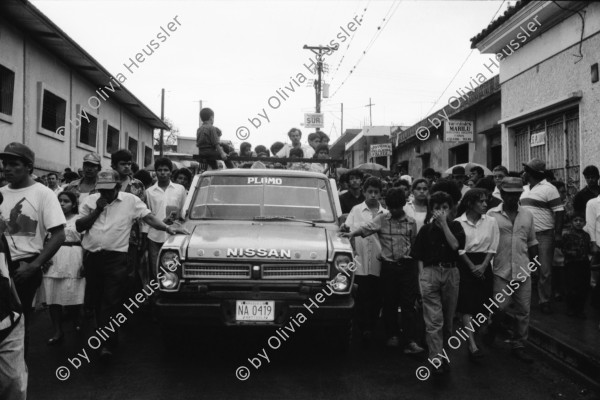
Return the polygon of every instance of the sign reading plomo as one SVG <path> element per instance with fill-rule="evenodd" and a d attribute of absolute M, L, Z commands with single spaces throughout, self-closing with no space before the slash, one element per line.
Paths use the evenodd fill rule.
<path fill-rule="evenodd" d="M 444 137 L 446 142 L 453 142 L 474 141 L 474 130 L 473 121 L 448 120 L 444 122 Z"/>

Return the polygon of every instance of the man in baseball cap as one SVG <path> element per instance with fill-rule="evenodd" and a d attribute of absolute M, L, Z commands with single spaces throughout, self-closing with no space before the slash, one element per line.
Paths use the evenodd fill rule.
<path fill-rule="evenodd" d="M 0 206 L 0 233 L 4 233 L 8 239 L 11 258 L 9 266 L 10 275 L 14 278 L 16 291 L 21 301 L 25 318 L 25 350 L 27 354 L 29 323 L 34 296 L 42 280 L 42 268 L 53 256 L 65 240 L 64 226 L 66 222 L 56 194 L 50 189 L 34 180 L 31 176 L 34 168 L 35 154 L 30 148 L 21 143 L 12 142 L 0 154 L 4 169 L 4 174 L 9 184 L 0 189 L 4 200 Z M 48 233 L 50 233 L 50 239 L 44 242 Z"/>
<path fill-rule="evenodd" d="M 96 153 L 92 153 L 89 153 L 84 156 L 83 161 L 84 165 L 86 164 L 84 163 L 89 163 L 100 166 L 101 164 L 101 160 L 100 156 Z"/>
<path fill-rule="evenodd" d="M 96 187 L 98 192 L 87 197 L 82 203 L 79 209 L 80 218 L 76 222 L 77 232 L 86 232 L 82 241 L 82 247 L 88 252 L 84 262 L 87 286 L 90 292 L 90 300 L 95 309 L 96 322 L 99 327 L 109 325 L 110 319 L 121 311 L 125 300 L 129 279 L 128 257 L 129 239 L 132 227 L 139 218 L 156 230 L 166 232 L 171 235 L 179 233 L 188 234 L 187 230 L 170 226 L 152 214 L 144 202 L 133 194 L 120 191 L 121 187 L 120 173 L 113 169 L 98 172 Z M 100 349 L 100 357 L 110 358 L 118 343 L 118 332 L 114 331 Z"/>
<path fill-rule="evenodd" d="M 96 190 L 111 190 L 115 188 L 118 183 L 120 188 L 120 177 L 117 171 L 112 169 L 104 170 L 98 173 L 96 184 Z"/>
<path fill-rule="evenodd" d="M 96 153 L 88 153 L 83 158 L 83 177 L 77 180 L 75 180 L 65 187 L 64 191 L 70 191 L 76 193 L 79 197 L 79 205 L 89 195 L 96 192 L 96 187 L 97 177 L 101 167 L 101 157 Z"/>
<path fill-rule="evenodd" d="M 487 215 L 495 218 L 499 228 L 499 244 L 494 257 L 493 266 L 494 280 L 493 287 L 495 295 L 504 291 L 503 295 L 509 299 L 499 304 L 499 311 L 495 315 L 493 322 L 484 338 L 484 342 L 489 344 L 493 342 L 504 315 L 503 311 L 512 303 L 516 305 L 513 331 L 515 334 L 512 343 L 512 355 L 525 363 L 532 363 L 532 359 L 524 350 L 525 344 L 527 340 L 531 299 L 531 272 L 539 268 L 538 255 L 538 242 L 535 234 L 533 214 L 523 207 L 519 206 L 519 199 L 523 191 L 522 179 L 516 177 L 504 177 L 499 186 L 503 203 L 496 207 L 489 210 Z M 520 283 L 516 288 L 508 283 L 512 281 Z M 511 293 L 507 294 L 507 288 L 511 288 Z"/>
<path fill-rule="evenodd" d="M 551 304 L 551 272 L 554 254 L 554 247 L 562 242 L 562 231 L 565 209 L 559 193 L 556 187 L 548 182 L 545 178 L 546 165 L 544 161 L 534 158 L 524 165 L 523 179 L 529 183 L 529 190 L 524 191 L 520 199 L 521 206 L 533 213 L 536 236 L 539 243 L 539 256 L 541 264 L 539 276 L 538 290 L 539 304 L 541 311 L 548 314 L 552 313 Z"/>
<path fill-rule="evenodd" d="M 0 159 L 15 158 L 21 159 L 25 161 L 33 167 L 35 160 L 35 154 L 30 148 L 25 145 L 21 143 L 16 142 L 12 142 L 5 147 L 4 151 L 0 153 Z"/>

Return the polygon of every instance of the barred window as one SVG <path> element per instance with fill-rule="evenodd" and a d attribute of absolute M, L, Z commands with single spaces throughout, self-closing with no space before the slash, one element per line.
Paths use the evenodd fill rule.
<path fill-rule="evenodd" d="M 81 120 L 79 140 L 81 144 L 84 144 L 95 148 L 97 139 L 97 118 L 89 114 L 86 114 L 87 118 L 80 117 Z"/>
<path fill-rule="evenodd" d="M 119 130 L 109 125 L 107 129 L 106 140 L 106 153 L 111 154 L 115 152 L 119 149 L 119 144 L 120 134 Z"/>
<path fill-rule="evenodd" d="M 129 137 L 128 140 L 128 149 L 132 154 L 133 158 L 132 159 L 133 162 L 137 163 L 138 153 L 138 142 L 136 139 Z"/>
<path fill-rule="evenodd" d="M 566 183 L 570 195 L 579 189 L 580 172 L 579 149 L 579 112 L 578 107 L 547 116 L 515 127 L 514 134 L 516 152 L 515 163 L 517 169 L 524 163 L 526 163 L 532 158 L 538 158 L 546 162 L 546 168 L 554 173 L 556 178 Z"/>
<path fill-rule="evenodd" d="M 152 164 L 153 154 L 153 149 L 150 147 L 146 146 L 145 148 L 144 157 L 144 167 L 145 167 Z"/>
<path fill-rule="evenodd" d="M 57 133 L 64 137 L 65 133 L 64 128 L 57 132 L 59 127 L 64 127 L 66 115 L 66 101 L 47 90 L 45 88 L 43 92 L 42 115 L 42 120 L 41 127 L 49 131 Z"/>
<path fill-rule="evenodd" d="M 13 109 L 14 83 L 15 76 L 14 72 L 0 65 L 0 113 L 7 115 L 12 115 Z"/>

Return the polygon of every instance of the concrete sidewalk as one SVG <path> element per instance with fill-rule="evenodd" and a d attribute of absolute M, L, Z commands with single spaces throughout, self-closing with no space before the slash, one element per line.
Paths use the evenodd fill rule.
<path fill-rule="evenodd" d="M 537 297 L 534 293 L 531 312 L 529 342 L 593 384 L 596 388 L 600 388 L 600 332 L 599 328 L 600 316 L 600 311 L 588 304 L 586 308 L 586 319 L 567 316 L 566 305 L 564 301 L 553 301 L 553 314 L 542 314 L 537 305 Z"/>

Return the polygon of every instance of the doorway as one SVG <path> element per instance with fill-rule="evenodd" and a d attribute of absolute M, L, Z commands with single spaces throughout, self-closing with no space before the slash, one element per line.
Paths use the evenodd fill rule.
<path fill-rule="evenodd" d="M 458 164 L 469 163 L 469 143 L 464 144 L 460 145 L 450 149 L 450 153 L 449 157 L 450 165 L 451 166 Z"/>

